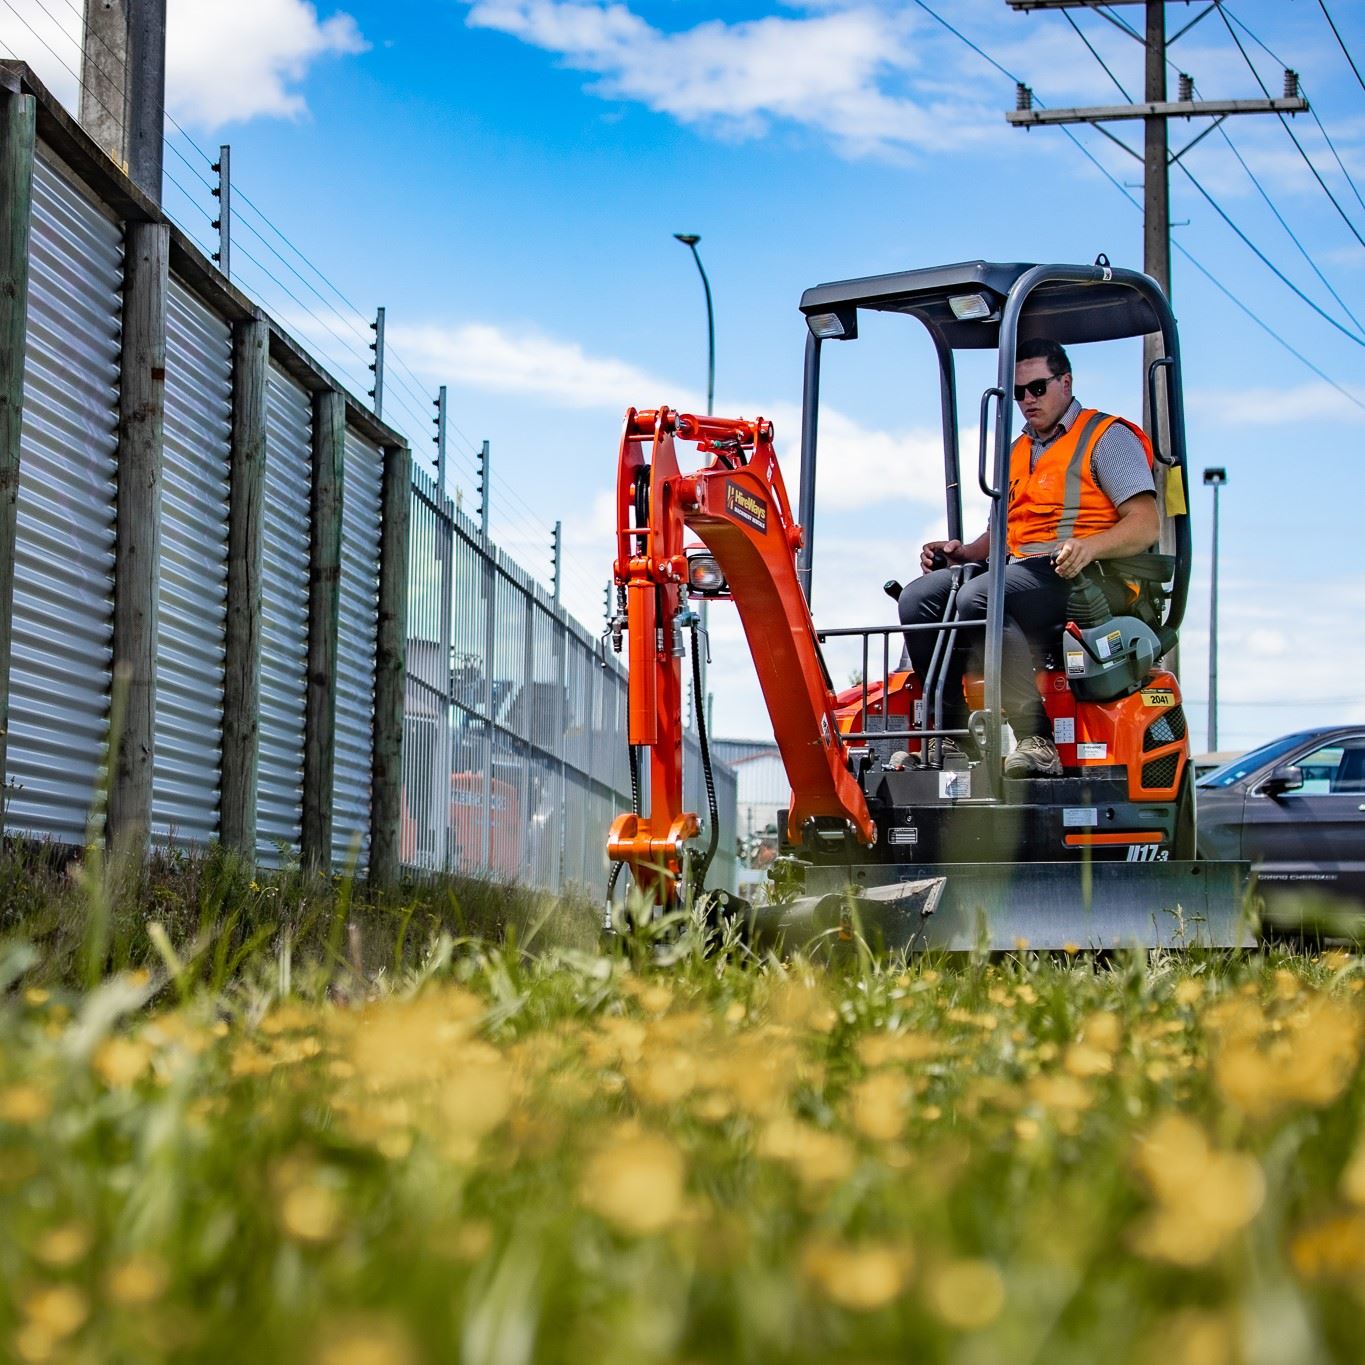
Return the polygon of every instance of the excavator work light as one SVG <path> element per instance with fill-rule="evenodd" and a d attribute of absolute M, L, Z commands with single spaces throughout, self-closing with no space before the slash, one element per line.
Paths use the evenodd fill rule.
<path fill-rule="evenodd" d="M 727 593 L 728 587 L 724 575 L 714 557 L 707 552 L 693 552 L 688 554 L 688 579 L 690 592 L 700 596 L 713 596 Z"/>
<path fill-rule="evenodd" d="M 985 294 L 975 293 L 966 295 L 950 296 L 948 302 L 955 317 L 960 321 L 991 320 L 999 316 L 998 311 Z"/>

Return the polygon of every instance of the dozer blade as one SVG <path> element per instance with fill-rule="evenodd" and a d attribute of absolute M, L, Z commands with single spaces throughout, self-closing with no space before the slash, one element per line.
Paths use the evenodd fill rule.
<path fill-rule="evenodd" d="M 883 865 L 809 869 L 806 887 L 816 893 L 750 911 L 751 939 L 760 946 L 792 948 L 861 936 L 876 950 L 1002 951 L 1147 947 L 1246 947 L 1255 944 L 1255 928 L 1246 911 L 1248 870 L 1246 863 L 1183 861 L 1146 864 L 1117 863 L 947 864 L 900 869 Z"/>

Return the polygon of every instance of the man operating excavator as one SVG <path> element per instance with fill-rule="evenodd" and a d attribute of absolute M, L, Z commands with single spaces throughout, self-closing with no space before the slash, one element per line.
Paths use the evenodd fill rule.
<path fill-rule="evenodd" d="M 1014 396 L 1026 424 L 1010 451 L 1006 535 L 1009 562 L 1005 568 L 1002 699 L 1017 745 L 1005 762 L 1006 777 L 1061 777 L 1062 768 L 1049 720 L 1034 682 L 1039 652 L 1050 645 L 1065 624 L 1072 582 L 1090 563 L 1148 551 L 1159 532 L 1151 444 L 1141 428 L 1126 420 L 1083 407 L 1073 396 L 1072 364 L 1060 343 L 1042 338 L 1021 342 L 1016 352 Z M 900 621 L 907 625 L 941 620 L 950 592 L 954 566 L 983 563 L 989 552 L 989 531 L 967 544 L 954 540 L 928 542 L 921 551 L 922 576 L 908 585 L 899 598 Z M 945 664 L 943 728 L 964 729 L 968 718 L 962 683 L 969 661 L 980 667 L 980 644 L 960 643 Z M 983 620 L 987 614 L 988 580 L 983 573 L 964 584 L 956 599 L 958 620 Z M 911 661 L 918 676 L 926 677 L 934 647 L 933 632 L 911 631 L 904 636 Z"/>

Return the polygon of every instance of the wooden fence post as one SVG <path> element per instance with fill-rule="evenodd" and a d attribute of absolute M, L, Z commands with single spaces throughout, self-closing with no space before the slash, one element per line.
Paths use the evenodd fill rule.
<path fill-rule="evenodd" d="M 256 842 L 261 638 L 260 619 L 262 589 L 263 503 L 270 326 L 263 318 L 236 322 L 233 337 L 234 362 L 230 481 L 223 743 L 219 835 L 222 845 L 254 864 Z"/>
<path fill-rule="evenodd" d="M 345 425 L 345 396 L 337 390 L 328 390 L 314 394 L 308 658 L 301 852 L 304 865 L 314 871 L 329 871 L 331 864 L 332 812 L 335 765 L 336 693 Z"/>
<path fill-rule="evenodd" d="M 381 519 L 378 619 L 376 650 L 369 879 L 378 889 L 396 885 L 401 871 L 402 764 L 403 721 L 406 681 L 405 658 L 407 619 L 407 570 L 412 459 L 406 446 L 391 446 L 384 449 Z"/>
<path fill-rule="evenodd" d="M 151 820 L 154 751 L 158 612 L 157 576 L 160 558 L 160 504 L 166 360 L 166 314 L 170 237 L 168 223 L 132 222 L 126 224 L 113 632 L 114 692 L 112 710 L 115 733 L 108 810 L 108 834 L 112 848 L 138 858 L 145 853 Z"/>
<path fill-rule="evenodd" d="M 0 90 L 0 838 L 4 835 L 8 793 L 5 787 L 9 704 L 9 680 L 12 651 L 12 620 L 26 341 L 32 180 L 36 123 L 36 102 L 33 97 Z"/>

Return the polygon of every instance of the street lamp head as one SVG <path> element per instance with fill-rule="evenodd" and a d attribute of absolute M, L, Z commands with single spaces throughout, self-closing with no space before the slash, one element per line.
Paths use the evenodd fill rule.
<path fill-rule="evenodd" d="M 1225 468 L 1219 467 L 1210 467 L 1203 470 L 1203 484 L 1210 486 L 1221 486 L 1227 482 L 1227 473 Z"/>
<path fill-rule="evenodd" d="M 701 239 L 700 234 L 686 233 L 673 233 L 675 239 L 687 246 L 694 247 Z"/>

